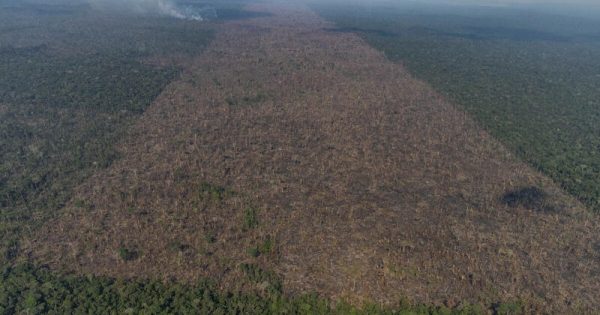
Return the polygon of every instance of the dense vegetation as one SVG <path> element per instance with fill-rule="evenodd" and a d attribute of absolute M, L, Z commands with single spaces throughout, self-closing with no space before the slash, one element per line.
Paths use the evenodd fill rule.
<path fill-rule="evenodd" d="M 495 8 L 460 6 L 451 7 L 406 4 L 390 7 L 347 6 L 343 8 L 319 5 L 314 6 L 325 16 L 336 22 L 338 27 L 330 31 L 356 32 L 392 59 L 405 64 L 412 73 L 425 80 L 469 112 L 487 129 L 521 157 L 552 178 L 594 210 L 600 211 L 600 59 L 600 38 L 597 32 L 600 22 L 589 19 L 566 17 L 507 8 Z"/>
<path fill-rule="evenodd" d="M 29 314 L 51 313 L 56 314 L 113 314 L 132 313 L 139 314 L 287 314 L 441 314 L 483 314 L 484 310 L 476 306 L 464 305 L 452 310 L 445 307 L 435 307 L 405 303 L 394 310 L 386 309 L 373 305 L 368 305 L 358 308 L 342 303 L 334 305 L 315 295 L 305 295 L 293 298 L 286 298 L 281 292 L 281 286 L 273 286 L 264 294 L 224 293 L 217 290 L 215 284 L 208 282 L 202 282 L 195 285 L 186 285 L 153 281 L 132 281 L 95 277 L 59 276 L 43 268 L 35 268 L 29 265 L 18 265 L 5 268 L 0 275 L 0 314 L 24 313 Z M 272 281 L 270 273 L 264 272 L 252 265 L 239 266 L 246 272 L 249 281 Z M 498 314 L 517 314 L 523 310 L 519 303 L 493 305 L 491 310 Z"/>

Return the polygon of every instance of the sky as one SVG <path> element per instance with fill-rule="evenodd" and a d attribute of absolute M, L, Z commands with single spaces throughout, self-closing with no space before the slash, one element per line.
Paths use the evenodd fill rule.
<path fill-rule="evenodd" d="M 346 3 L 360 3 L 370 5 L 377 5 L 381 4 L 392 5 L 395 3 L 400 3 L 426 4 L 430 7 L 435 7 L 435 4 L 453 5 L 468 5 L 508 7 L 537 11 L 544 13 L 548 13 L 562 15 L 592 17 L 596 19 L 600 18 L 600 0 L 286 0 L 289 1 L 310 1 L 322 3 L 328 2 L 343 5 Z"/>
<path fill-rule="evenodd" d="M 581 9 L 592 8 L 596 8 L 600 7 L 600 0 L 348 0 L 351 2 L 374 3 L 372 4 L 381 3 L 408 2 L 421 3 L 439 3 L 448 4 L 471 5 L 514 6 L 543 7 L 560 7 L 571 8 L 576 7 Z M 330 0 L 328 1 L 341 2 L 334 0 Z M 320 0 L 324 2 L 328 0 Z"/>
<path fill-rule="evenodd" d="M 589 17 L 600 18 L 600 0 L 381 0 L 389 3 L 411 1 L 416 3 L 443 4 L 472 5 L 510 7 L 523 8 L 530 10 L 538 10 L 543 12 L 563 15 L 575 15 Z M 379 0 L 357 0 L 366 3 L 377 3 Z"/>
<path fill-rule="evenodd" d="M 434 3 L 449 3 L 460 4 L 483 5 L 538 5 L 543 6 L 547 5 L 558 6 L 600 6 L 600 0 L 408 0 L 413 2 Z M 407 0 L 384 0 L 380 1 L 376 0 L 359 0 L 365 2 L 402 2 L 402 1 L 406 2 Z"/>
<path fill-rule="evenodd" d="M 439 2 L 452 3 L 463 4 L 498 5 L 520 5 L 524 4 L 531 5 L 562 5 L 566 6 L 571 5 L 590 5 L 595 6 L 600 4 L 600 0 L 571 0 L 567 1 L 563 0 L 440 0 L 436 1 L 434 0 L 430 0 L 426 2 Z"/>
<path fill-rule="evenodd" d="M 569 1 L 561 0 L 424 0 L 428 2 L 437 2 L 461 4 L 486 5 L 490 5 L 509 6 L 513 5 L 520 6 L 543 7 L 577 7 L 582 9 L 589 8 L 596 8 L 600 7 L 600 0 L 567 0 Z"/>
<path fill-rule="evenodd" d="M 598 2 L 595 0 L 584 0 L 560 1 L 538 0 L 457 0 L 455 1 L 470 2 L 476 3 L 479 2 L 501 3 L 518 4 L 571 4 L 575 3 L 584 4 L 594 4 Z"/>

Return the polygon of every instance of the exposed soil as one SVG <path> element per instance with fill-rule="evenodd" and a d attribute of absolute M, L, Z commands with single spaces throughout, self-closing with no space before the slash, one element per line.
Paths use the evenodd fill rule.
<path fill-rule="evenodd" d="M 520 298 L 551 311 L 600 308 L 600 256 L 598 219 L 547 179 L 518 160 L 467 117 L 422 82 L 415 80 L 401 65 L 393 63 L 354 34 L 326 31 L 335 27 L 302 6 L 274 5 L 252 5 L 251 10 L 273 13 L 263 17 L 222 23 L 214 41 L 201 56 L 190 62 L 182 76 L 163 92 L 119 145 L 123 158 L 83 184 L 62 216 L 51 222 L 25 246 L 38 261 L 67 271 L 123 277 L 156 277 L 189 281 L 209 276 L 228 289 L 244 288 L 239 263 L 254 263 L 281 276 L 288 294 L 315 291 L 325 296 L 358 303 L 370 300 L 392 305 L 404 297 L 420 302 L 453 305 L 461 301 L 490 303 Z M 544 191 L 545 202 L 557 211 L 538 211 L 503 202 L 506 193 L 524 187 L 538 187 Z M 254 258 L 247 250 L 271 237 L 275 248 Z M 248 208 L 256 209 L 258 227 L 248 224 Z M 126 250 L 137 254 L 128 261 L 118 254 Z"/>

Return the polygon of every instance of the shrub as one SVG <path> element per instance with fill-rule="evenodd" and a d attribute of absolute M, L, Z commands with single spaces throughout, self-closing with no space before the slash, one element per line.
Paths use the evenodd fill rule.
<path fill-rule="evenodd" d="M 216 242 L 217 239 L 215 234 L 213 233 L 207 233 L 204 235 L 206 242 L 211 243 L 211 244 Z"/>
<path fill-rule="evenodd" d="M 253 257 L 258 257 L 261 253 L 258 247 L 255 246 L 248 249 L 248 254 Z"/>
<path fill-rule="evenodd" d="M 123 247 L 120 247 L 118 251 L 119 255 L 120 258 L 125 261 L 131 261 L 136 259 L 137 257 L 138 259 L 139 254 L 137 251 Z"/>
<path fill-rule="evenodd" d="M 522 314 L 523 312 L 523 308 L 520 302 L 512 302 L 510 303 L 498 303 L 492 306 L 493 311 L 494 309 L 494 314 L 503 315 L 513 315 Z"/>
<path fill-rule="evenodd" d="M 264 285 L 268 291 L 272 294 L 282 294 L 282 283 L 278 276 L 274 272 L 265 270 L 254 264 L 241 264 L 240 267 L 248 279 L 252 282 L 257 284 Z"/>
<path fill-rule="evenodd" d="M 267 236 L 267 237 L 260 246 L 259 249 L 261 253 L 268 253 L 272 251 L 274 246 L 274 242 L 270 236 Z"/>
<path fill-rule="evenodd" d="M 215 185 L 206 182 L 200 183 L 199 192 L 199 199 L 202 200 L 221 202 L 224 198 L 233 194 L 233 192 L 221 186 Z"/>
<path fill-rule="evenodd" d="M 257 209 L 253 207 L 249 207 L 245 209 L 244 214 L 244 228 L 247 229 L 252 229 L 257 227 L 259 223 L 258 221 L 257 214 Z"/>

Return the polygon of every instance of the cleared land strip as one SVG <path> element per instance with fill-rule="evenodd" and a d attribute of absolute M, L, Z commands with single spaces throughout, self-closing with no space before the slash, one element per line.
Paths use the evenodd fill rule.
<path fill-rule="evenodd" d="M 412 78 L 400 65 L 391 62 L 353 34 L 326 31 L 332 27 L 304 7 L 274 4 L 252 6 L 253 10 L 270 12 L 270 16 L 224 23 L 205 53 L 190 63 L 180 80 L 167 87 L 119 146 L 123 158 L 82 185 L 61 219 L 51 222 L 28 246 L 35 258 L 58 269 L 123 277 L 158 277 L 191 281 L 205 277 L 213 278 L 226 289 L 265 289 L 263 284 L 245 280 L 240 263 L 249 263 L 281 276 L 286 293 L 316 291 L 328 297 L 393 304 L 403 297 L 426 303 L 491 302 L 520 298 L 553 310 L 600 307 L 600 241 L 597 219 L 548 180 L 522 163 L 425 84 Z M 506 202 L 508 192 L 534 186 L 545 190 L 544 202 Z"/>

